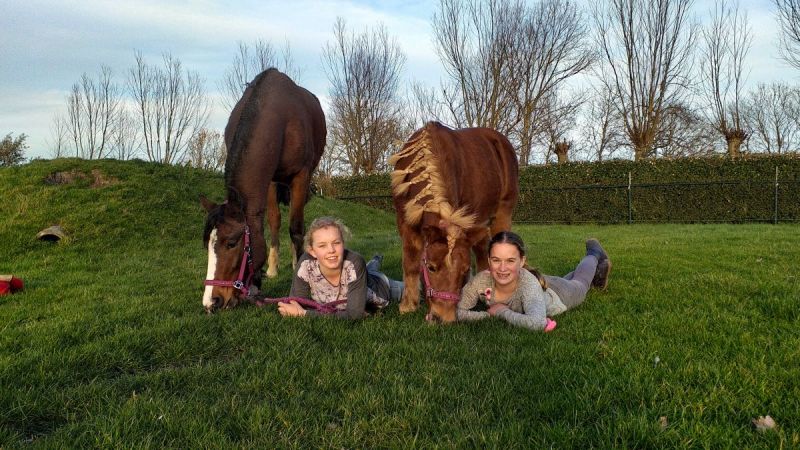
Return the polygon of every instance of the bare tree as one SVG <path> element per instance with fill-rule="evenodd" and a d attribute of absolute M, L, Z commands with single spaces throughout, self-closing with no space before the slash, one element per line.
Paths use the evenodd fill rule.
<path fill-rule="evenodd" d="M 543 160 L 546 164 L 554 154 L 557 158 L 558 163 L 564 163 L 569 160 L 568 153 L 573 147 L 573 142 L 567 139 L 567 134 L 576 122 L 577 114 L 582 102 L 583 93 L 577 92 L 569 96 L 552 92 L 538 101 L 542 117 L 537 119 L 540 123 L 541 132 L 536 136 L 544 149 Z"/>
<path fill-rule="evenodd" d="M 126 109 L 122 109 L 118 117 L 118 122 L 115 132 L 112 136 L 110 155 L 119 160 L 128 160 L 134 158 L 138 153 L 140 147 L 139 130 L 136 118 Z"/>
<path fill-rule="evenodd" d="M 781 30 L 780 41 L 780 50 L 782 58 L 789 64 L 796 69 L 800 69 L 800 0 L 773 0 L 776 10 L 778 22 Z"/>
<path fill-rule="evenodd" d="M 87 74 L 83 74 L 80 81 L 73 84 L 71 92 L 67 98 L 67 105 L 66 130 L 76 155 L 74 156 L 89 159 L 98 159 L 108 156 L 111 147 L 110 142 L 118 125 L 119 115 L 122 108 L 121 90 L 117 84 L 112 81 L 112 70 L 103 65 L 96 81 Z"/>
<path fill-rule="evenodd" d="M 511 41 L 513 61 L 510 68 L 516 116 L 520 122 L 514 127 L 512 135 L 518 143 L 520 165 L 529 165 L 533 143 L 541 133 L 549 134 L 551 143 L 563 141 L 562 136 L 575 121 L 566 122 L 567 117 L 573 119 L 580 102 L 578 96 L 573 96 L 573 101 L 565 101 L 563 85 L 567 80 L 587 70 L 593 62 L 593 53 L 589 47 L 586 21 L 575 3 L 562 0 L 547 0 L 536 3 L 530 7 L 518 6 L 512 9 L 521 11 Z M 558 136 L 552 134 L 557 123 Z"/>
<path fill-rule="evenodd" d="M 223 94 L 222 103 L 228 110 L 232 110 L 242 95 L 248 83 L 250 83 L 256 75 L 269 68 L 276 67 L 297 82 L 301 73 L 295 65 L 288 40 L 279 51 L 275 47 L 269 40 L 258 39 L 251 46 L 239 40 L 238 45 L 238 52 L 235 56 L 231 66 L 227 69 L 219 86 Z"/>
<path fill-rule="evenodd" d="M 683 98 L 687 91 L 689 72 L 692 66 L 692 53 L 697 25 L 689 16 L 693 0 L 608 0 L 595 9 L 596 44 L 604 61 L 599 70 L 599 79 L 613 94 L 636 160 L 652 156 L 656 153 L 655 144 L 661 132 L 667 105 L 684 103 Z"/>
<path fill-rule="evenodd" d="M 345 150 L 343 146 L 327 145 L 316 171 L 319 177 L 326 178 L 330 178 L 336 176 L 341 176 L 349 174 L 349 161 Z"/>
<path fill-rule="evenodd" d="M 55 113 L 53 116 L 52 123 L 50 129 L 50 137 L 47 141 L 47 145 L 50 149 L 50 155 L 54 158 L 66 157 L 69 143 L 68 128 L 65 118 L 59 113 Z"/>
<path fill-rule="evenodd" d="M 334 26 L 334 42 L 327 42 L 323 50 L 323 62 L 331 87 L 331 98 L 329 122 L 329 147 L 341 146 L 344 150 L 353 174 L 367 174 L 383 170 L 388 155 L 401 146 L 408 133 L 404 126 L 403 107 L 398 91 L 400 76 L 405 61 L 405 57 L 396 41 L 389 38 L 385 27 L 381 26 L 357 35 L 347 33 L 345 21 L 339 17 Z"/>
<path fill-rule="evenodd" d="M 412 124 L 411 128 L 415 130 L 419 128 L 429 121 L 434 120 L 446 123 L 453 123 L 444 106 L 436 89 L 427 86 L 423 83 L 415 81 L 410 84 L 409 89 L 407 103 L 409 114 L 409 120 Z"/>
<path fill-rule="evenodd" d="M 432 23 L 436 48 L 448 78 L 441 90 L 443 104 L 449 115 L 445 120 L 461 127 L 471 127 L 482 126 L 492 128 L 508 135 L 516 122 L 513 112 L 513 98 L 509 94 L 507 82 L 512 63 L 511 46 L 515 17 L 521 11 L 511 11 L 512 7 L 519 8 L 519 4 L 513 4 L 507 0 L 440 0 L 438 9 L 433 18 Z"/>
<path fill-rule="evenodd" d="M 800 90 L 796 87 L 790 86 L 784 83 L 774 83 L 770 84 L 761 84 L 749 95 L 745 109 L 745 114 L 749 128 L 753 130 L 753 135 L 747 144 L 754 151 L 775 154 L 783 153 L 797 149 L 800 144 L 800 133 L 798 112 L 800 108 Z"/>
<path fill-rule="evenodd" d="M 588 47 L 586 21 L 575 3 L 564 0 L 541 0 L 530 5 L 518 0 L 440 0 L 438 10 L 433 19 L 434 36 L 438 53 L 447 73 L 447 80 L 443 82 L 440 95 L 430 96 L 419 90 L 415 97 L 425 99 L 429 110 L 445 111 L 445 120 L 460 126 L 483 126 L 493 128 L 507 135 L 518 149 L 521 165 L 530 164 L 533 149 L 548 131 L 547 127 L 560 112 L 547 109 L 555 105 L 546 99 L 562 90 L 566 81 L 587 69 L 593 61 L 593 54 Z M 429 98 L 436 98 L 444 107 L 434 108 Z"/>
<path fill-rule="evenodd" d="M 605 90 L 596 90 L 589 99 L 583 115 L 583 122 L 580 133 L 580 139 L 584 144 L 581 149 L 587 154 L 587 159 L 599 161 L 612 157 L 625 147 L 625 135 L 621 119 L 613 102 L 613 97 L 611 91 Z"/>
<path fill-rule="evenodd" d="M 209 108 L 205 94 L 202 80 L 197 73 L 184 70 L 179 60 L 168 53 L 163 55 L 163 68 L 148 65 L 140 52 L 136 52 L 136 65 L 129 70 L 128 86 L 136 106 L 145 156 L 151 161 L 156 161 L 168 164 L 181 162 L 188 148 L 188 143 L 191 137 L 204 127 L 207 120 Z"/>
<path fill-rule="evenodd" d="M 227 154 L 223 136 L 220 132 L 203 128 L 196 133 L 190 140 L 189 145 L 189 149 L 186 156 L 186 164 L 190 166 L 207 170 L 222 171 L 225 164 Z"/>
<path fill-rule="evenodd" d="M 731 157 L 739 157 L 741 144 L 748 138 L 749 134 L 744 128 L 743 110 L 744 62 L 752 43 L 752 36 L 746 13 L 740 13 L 738 1 L 731 6 L 720 0 L 716 0 L 709 25 L 702 31 L 701 69 L 702 93 L 707 105 L 706 115 L 708 120 L 726 142 L 727 154 Z"/>
<path fill-rule="evenodd" d="M 687 157 L 710 156 L 716 152 L 716 145 L 719 140 L 715 131 L 710 125 L 699 113 L 686 104 L 672 104 L 665 108 L 660 128 L 661 130 L 654 143 L 654 152 L 652 156 L 672 158 Z"/>

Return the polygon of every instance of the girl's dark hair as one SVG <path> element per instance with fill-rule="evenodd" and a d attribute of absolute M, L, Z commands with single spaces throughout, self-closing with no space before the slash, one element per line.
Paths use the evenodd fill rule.
<path fill-rule="evenodd" d="M 488 246 L 488 252 L 490 253 L 494 245 L 500 243 L 504 243 L 514 245 L 518 250 L 521 257 L 527 256 L 524 242 L 520 236 L 510 231 L 502 231 L 495 234 L 490 240 Z M 535 276 L 539 282 L 543 290 L 547 290 L 547 284 L 545 278 L 538 269 L 528 266 L 526 260 L 525 268 Z"/>

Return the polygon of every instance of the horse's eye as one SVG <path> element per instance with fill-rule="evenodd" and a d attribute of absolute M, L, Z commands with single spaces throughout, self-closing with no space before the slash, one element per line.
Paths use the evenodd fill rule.
<path fill-rule="evenodd" d="M 432 265 L 433 264 L 428 264 L 427 267 L 430 272 L 436 272 L 437 269 L 436 266 Z"/>
<path fill-rule="evenodd" d="M 238 240 L 229 240 L 230 241 L 227 241 L 226 246 L 228 249 L 232 249 L 237 246 Z"/>

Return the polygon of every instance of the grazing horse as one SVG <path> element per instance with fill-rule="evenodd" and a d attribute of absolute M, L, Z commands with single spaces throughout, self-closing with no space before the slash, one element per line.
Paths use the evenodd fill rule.
<path fill-rule="evenodd" d="M 514 150 L 507 138 L 495 130 L 484 128 L 450 129 L 436 122 L 429 122 L 411 136 L 400 151 L 391 157 L 389 162 L 395 166 L 392 175 L 392 192 L 397 224 L 403 247 L 403 275 L 406 288 L 400 303 L 400 313 L 415 311 L 419 304 L 419 293 L 417 288 L 422 273 L 425 296 L 430 309 L 425 318 L 430 321 L 453 322 L 456 318 L 456 309 L 461 288 L 465 283 L 471 263 L 470 248 L 474 252 L 478 269 L 482 270 L 488 267 L 487 245 L 491 235 L 502 230 L 510 230 L 512 215 L 518 196 L 518 164 Z"/>
<path fill-rule="evenodd" d="M 225 130 L 225 139 L 228 151 L 225 168 L 226 200 L 220 205 L 201 197 L 201 203 L 208 212 L 204 232 L 204 242 L 209 252 L 206 286 L 202 304 L 208 312 L 233 306 L 261 285 L 261 271 L 267 258 L 264 230 L 264 216 L 266 211 L 270 225 L 271 239 L 268 276 L 277 275 L 280 215 L 278 204 L 279 193 L 288 188 L 290 211 L 289 229 L 293 250 L 293 265 L 303 252 L 304 207 L 308 199 L 310 180 L 323 152 L 327 133 L 324 115 L 318 100 L 312 93 L 297 85 L 286 75 L 273 68 L 258 74 L 245 90 L 232 112 Z"/>

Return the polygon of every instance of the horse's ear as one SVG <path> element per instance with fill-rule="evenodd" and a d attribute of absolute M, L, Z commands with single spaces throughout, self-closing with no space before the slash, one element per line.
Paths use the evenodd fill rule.
<path fill-rule="evenodd" d="M 201 194 L 199 198 L 199 200 L 203 208 L 208 212 L 209 212 L 217 206 L 216 204 L 209 200 L 203 195 Z"/>

